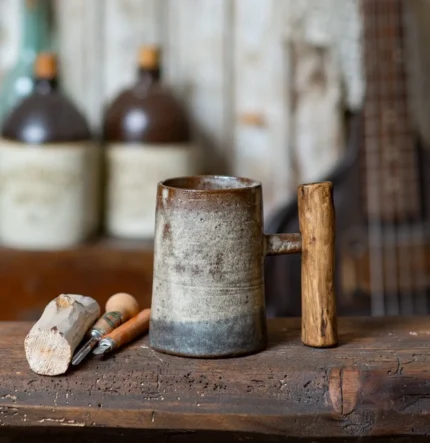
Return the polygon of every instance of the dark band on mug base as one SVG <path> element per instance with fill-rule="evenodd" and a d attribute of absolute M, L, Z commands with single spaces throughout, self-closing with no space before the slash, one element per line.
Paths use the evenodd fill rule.
<path fill-rule="evenodd" d="M 153 349 L 165 353 L 189 357 L 206 358 L 214 358 L 235 356 L 255 353 L 264 350 L 267 345 L 267 332 L 263 309 L 257 314 L 251 316 L 235 317 L 227 319 L 203 322 L 168 322 L 161 320 L 152 320 L 150 328 L 150 344 Z"/>

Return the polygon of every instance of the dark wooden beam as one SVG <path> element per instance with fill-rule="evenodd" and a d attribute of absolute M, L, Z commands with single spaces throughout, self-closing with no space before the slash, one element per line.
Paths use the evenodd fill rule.
<path fill-rule="evenodd" d="M 121 432 L 141 436 L 159 432 L 166 438 L 167 433 L 189 432 L 192 437 L 224 432 L 234 435 L 251 435 L 263 438 L 288 437 L 316 439 L 334 437 L 348 438 L 393 436 L 422 437 L 430 433 L 430 322 L 427 316 L 411 318 L 342 318 L 339 322 L 339 347 L 331 349 L 314 349 L 300 344 L 300 319 L 278 319 L 269 322 L 269 349 L 249 357 L 214 360 L 188 359 L 161 354 L 149 349 L 146 337 L 104 360 L 91 359 L 62 377 L 43 377 L 32 373 L 25 359 L 23 341 L 31 323 L 0 323 L 0 436 L 18 432 L 28 433 L 31 429 L 82 433 Z"/>

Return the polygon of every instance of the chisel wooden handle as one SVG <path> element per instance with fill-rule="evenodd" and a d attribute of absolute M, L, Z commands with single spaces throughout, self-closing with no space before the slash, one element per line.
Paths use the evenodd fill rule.
<path fill-rule="evenodd" d="M 135 298 L 129 294 L 125 293 L 117 293 L 109 298 L 106 304 L 106 312 L 95 324 L 91 329 L 99 331 L 102 336 L 112 331 L 120 325 L 137 314 L 139 311 L 139 305 Z"/>
<path fill-rule="evenodd" d="M 91 351 L 97 344 L 103 336 L 111 332 L 116 328 L 139 312 L 139 307 L 138 303 L 134 297 L 126 293 L 118 293 L 111 296 L 106 303 L 106 312 L 92 327 L 88 334 L 89 337 L 86 343 L 77 351 L 73 357 L 72 362 L 73 365 L 78 365 Z"/>
<path fill-rule="evenodd" d="M 132 318 L 104 337 L 104 339 L 111 339 L 114 343 L 113 349 L 117 349 L 133 340 L 147 331 L 149 327 L 150 315 L 150 309 L 144 309 L 137 315 Z"/>

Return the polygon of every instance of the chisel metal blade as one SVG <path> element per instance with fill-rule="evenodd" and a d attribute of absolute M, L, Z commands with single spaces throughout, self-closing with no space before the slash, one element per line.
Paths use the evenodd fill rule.
<path fill-rule="evenodd" d="M 98 346 L 92 353 L 98 355 L 108 353 L 112 348 L 112 344 L 108 341 L 101 340 L 101 341 Z"/>
<path fill-rule="evenodd" d="M 97 344 L 100 340 L 96 337 L 91 337 L 74 356 L 72 360 L 72 365 L 77 365 L 83 361 L 83 360 L 91 351 Z"/>

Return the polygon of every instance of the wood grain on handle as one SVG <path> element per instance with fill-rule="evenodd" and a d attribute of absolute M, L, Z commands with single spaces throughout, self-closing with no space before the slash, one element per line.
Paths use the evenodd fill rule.
<path fill-rule="evenodd" d="M 278 255 L 285 254 L 298 253 L 302 251 L 302 244 L 301 235 L 298 233 L 292 233 L 287 234 L 275 234 L 265 235 L 265 253 L 268 255 Z"/>
<path fill-rule="evenodd" d="M 334 260 L 335 220 L 331 181 L 320 183 L 306 184 L 299 187 L 298 196 L 298 202 L 300 229 L 302 237 L 302 325 L 302 342 L 306 345 L 316 347 L 328 347 L 336 345 L 338 341 L 337 328 L 336 303 L 334 291 Z"/>
<path fill-rule="evenodd" d="M 124 345 L 133 340 L 147 331 L 149 327 L 150 315 L 151 309 L 144 309 L 137 315 L 126 322 L 103 338 L 111 338 L 115 343 L 114 350 Z"/>

